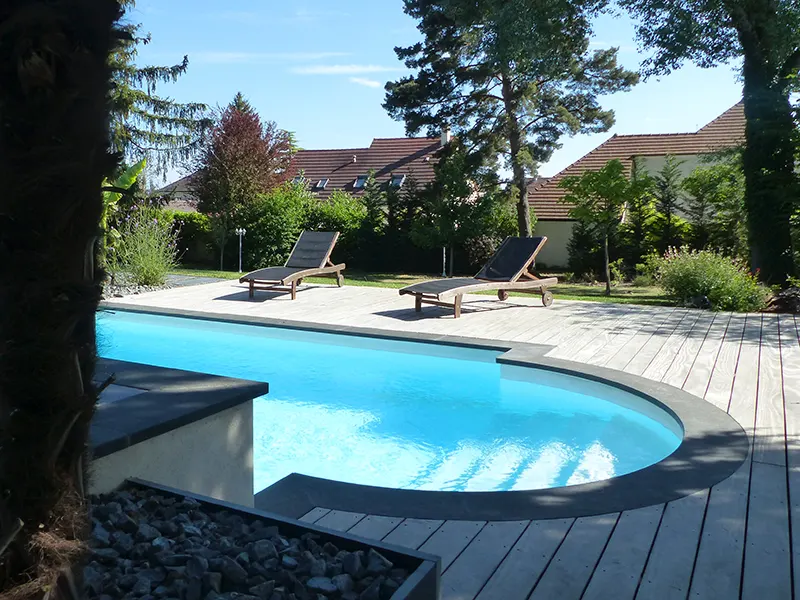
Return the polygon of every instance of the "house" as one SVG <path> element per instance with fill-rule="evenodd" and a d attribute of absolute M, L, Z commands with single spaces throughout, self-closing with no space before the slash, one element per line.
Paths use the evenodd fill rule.
<path fill-rule="evenodd" d="M 312 192 L 324 201 L 337 189 L 355 196 L 362 196 L 369 172 L 374 172 L 376 181 L 382 185 L 400 187 L 412 176 L 420 188 L 434 180 L 434 167 L 439 149 L 449 141 L 449 134 L 445 132 L 441 138 L 374 138 L 369 148 L 360 148 L 325 150 L 301 150 L 293 157 L 288 176 L 298 181 L 303 178 Z"/>
<path fill-rule="evenodd" d="M 310 190 L 321 200 L 326 200 L 336 190 L 344 191 L 354 196 L 362 196 L 369 173 L 374 171 L 376 181 L 383 186 L 402 187 L 411 176 L 421 188 L 434 179 L 434 166 L 437 160 L 437 153 L 450 139 L 450 132 L 444 132 L 441 138 L 375 138 L 368 148 L 309 150 L 300 150 L 294 156 L 287 172 L 287 179 L 305 182 Z M 192 194 L 190 174 L 156 191 L 156 195 L 168 197 L 167 209 L 195 212 L 196 201 Z"/>
<path fill-rule="evenodd" d="M 537 217 L 535 234 L 548 236 L 548 243 L 539 254 L 538 260 L 549 267 L 564 267 L 568 261 L 567 247 L 575 221 L 569 217 L 570 206 L 561 201 L 567 192 L 558 185 L 565 176 L 579 175 L 588 170 L 598 170 L 610 160 L 619 159 L 630 175 L 635 158 L 639 167 L 652 175 L 664 166 L 667 155 L 672 155 L 682 163 L 680 168 L 685 176 L 702 164 L 703 155 L 739 145 L 744 142 L 745 124 L 744 105 L 740 102 L 694 133 L 630 135 L 615 135 L 553 177 L 534 180 L 528 186 L 528 200 Z"/>

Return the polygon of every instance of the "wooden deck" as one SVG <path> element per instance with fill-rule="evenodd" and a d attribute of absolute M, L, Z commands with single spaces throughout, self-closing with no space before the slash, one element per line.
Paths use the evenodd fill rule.
<path fill-rule="evenodd" d="M 436 521 L 358 514 L 317 507 L 302 518 L 324 526 L 441 555 L 443 574 L 443 599 L 644 599 L 701 598 L 773 600 L 799 597 L 795 573 L 800 555 L 800 380 L 800 337 L 794 316 L 718 314 L 690 310 L 558 301 L 547 310 L 534 299 L 514 298 L 505 303 L 486 297 L 473 297 L 457 322 L 442 309 L 426 308 L 421 317 L 413 312 L 413 302 L 393 290 L 347 287 L 341 289 L 316 287 L 300 291 L 296 300 L 265 294 L 248 303 L 245 288 L 228 282 L 122 298 L 123 303 L 221 313 L 257 315 L 283 319 L 549 344 L 555 348 L 548 355 L 626 371 L 676 386 L 727 411 L 751 436 L 751 455 L 732 477 L 708 489 L 669 503 L 618 513 L 573 519 L 492 522 Z"/>

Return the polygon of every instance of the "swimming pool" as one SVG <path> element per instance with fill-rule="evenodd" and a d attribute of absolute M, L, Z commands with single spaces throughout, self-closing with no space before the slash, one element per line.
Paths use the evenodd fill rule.
<path fill-rule="evenodd" d="M 124 312 L 109 312 L 98 315 L 99 348 L 101 356 L 153 365 L 270 382 L 270 395 L 254 401 L 255 489 L 260 490 L 294 472 L 346 482 L 405 489 L 455 491 L 497 491 L 551 488 L 602 480 L 642 469 L 670 455 L 681 444 L 682 428 L 666 411 L 635 395 L 607 385 L 545 370 L 497 364 L 498 351 L 486 350 Z"/>

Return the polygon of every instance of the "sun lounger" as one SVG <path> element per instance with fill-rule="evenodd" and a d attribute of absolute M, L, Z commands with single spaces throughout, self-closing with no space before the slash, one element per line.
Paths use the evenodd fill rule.
<path fill-rule="evenodd" d="M 463 294 L 491 290 L 497 290 L 499 300 L 507 300 L 510 291 L 541 294 L 543 306 L 551 306 L 554 297 L 547 287 L 557 284 L 557 277 L 539 279 L 530 270 L 536 256 L 547 240 L 544 236 L 529 238 L 508 237 L 500 246 L 492 257 L 474 278 L 456 278 L 427 281 L 409 286 L 398 290 L 401 295 L 407 294 L 415 296 L 415 310 L 420 313 L 423 304 L 453 308 L 455 318 L 460 317 Z"/>
<path fill-rule="evenodd" d="M 343 283 L 343 276 L 341 272 L 345 269 L 345 263 L 335 264 L 329 258 L 339 236 L 339 232 L 321 232 L 303 231 L 297 241 L 289 257 L 284 266 L 269 267 L 246 274 L 240 278 L 239 283 L 249 283 L 249 297 L 253 299 L 255 290 L 271 290 L 290 291 L 292 300 L 296 298 L 297 287 L 305 277 L 320 276 L 328 276 L 335 277 L 339 288 Z"/>

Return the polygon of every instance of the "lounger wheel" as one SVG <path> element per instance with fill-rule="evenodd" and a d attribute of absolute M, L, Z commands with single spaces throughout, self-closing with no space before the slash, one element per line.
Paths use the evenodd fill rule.
<path fill-rule="evenodd" d="M 497 295 L 499 299 L 499 300 L 504 301 L 508 299 L 509 295 L 508 291 L 504 290 L 498 290 Z"/>
<path fill-rule="evenodd" d="M 548 307 L 552 305 L 553 301 L 553 296 L 552 292 L 548 291 L 543 291 L 542 294 L 542 304 L 546 307 Z"/>
<path fill-rule="evenodd" d="M 344 278 L 342 274 L 340 273 L 338 273 L 336 277 L 336 280 L 338 287 L 342 287 L 343 286 Z"/>
<path fill-rule="evenodd" d="M 297 278 L 297 285 L 302 285 L 303 281 L 303 278 L 299 278 L 298 280 Z"/>

